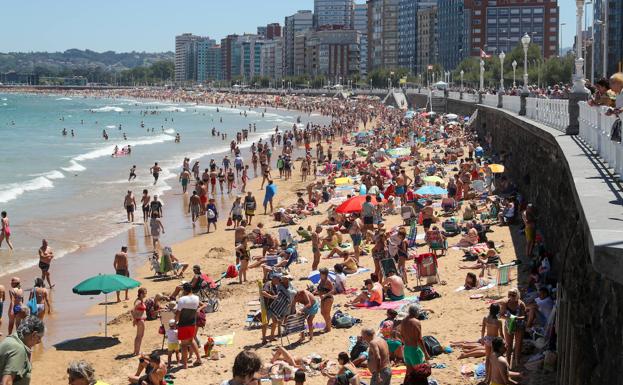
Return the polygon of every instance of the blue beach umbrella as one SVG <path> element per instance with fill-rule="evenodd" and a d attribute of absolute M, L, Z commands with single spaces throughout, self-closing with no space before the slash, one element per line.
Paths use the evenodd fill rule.
<path fill-rule="evenodd" d="M 442 195 L 447 194 L 447 190 L 443 188 L 436 186 L 425 186 L 420 188 L 414 193 L 421 195 Z"/>
<path fill-rule="evenodd" d="M 320 274 L 318 270 L 314 270 L 308 275 L 308 279 L 314 284 L 318 284 L 318 283 L 320 280 Z M 329 271 L 329 278 L 333 283 L 335 280 L 335 274 L 333 271 Z"/>

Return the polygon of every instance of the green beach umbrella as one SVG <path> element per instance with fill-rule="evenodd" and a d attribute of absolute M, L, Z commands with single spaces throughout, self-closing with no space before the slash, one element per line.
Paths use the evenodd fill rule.
<path fill-rule="evenodd" d="M 104 292 L 105 296 L 105 335 L 107 338 L 107 294 L 110 293 L 135 288 L 140 286 L 140 282 L 124 276 L 115 274 L 109 274 L 103 275 L 101 274 L 87 279 L 78 284 L 72 289 L 73 293 L 81 295 L 98 295 Z"/>

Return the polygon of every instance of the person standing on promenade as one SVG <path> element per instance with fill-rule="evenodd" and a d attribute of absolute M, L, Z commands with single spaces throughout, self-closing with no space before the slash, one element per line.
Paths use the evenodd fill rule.
<path fill-rule="evenodd" d="M 178 338 L 181 344 L 182 358 L 182 364 L 184 369 L 188 368 L 188 360 L 191 350 L 196 356 L 195 366 L 202 364 L 198 347 L 194 339 L 197 330 L 196 327 L 197 309 L 199 308 L 199 298 L 192 293 L 192 287 L 190 283 L 185 283 L 182 285 L 183 295 L 177 300 L 175 320 L 178 326 Z"/>
<path fill-rule="evenodd" d="M 127 219 L 128 223 L 130 223 L 134 222 L 134 212 L 136 208 L 136 202 L 135 197 L 130 189 L 129 191 L 128 189 L 127 193 L 124 198 L 124 206 L 126 210 L 127 214 Z"/>
<path fill-rule="evenodd" d="M 116 253 L 114 259 L 113 266 L 117 275 L 121 275 L 129 278 L 128 258 L 127 251 L 128 250 L 127 246 L 122 246 L 120 252 Z M 120 296 L 120 292 L 116 292 L 117 298 L 117 302 L 121 302 Z M 125 301 L 129 300 L 128 294 L 128 290 L 125 290 Z"/>
<path fill-rule="evenodd" d="M 273 199 L 277 192 L 277 187 L 271 179 L 268 179 L 268 184 L 266 188 L 264 200 L 263 204 L 264 208 L 264 214 L 268 213 L 267 212 L 267 206 L 270 205 L 270 212 L 272 215 L 274 211 L 273 206 Z"/>
<path fill-rule="evenodd" d="M 408 315 L 402 322 L 400 328 L 404 343 L 404 361 L 407 367 L 407 375 L 411 372 L 415 366 L 423 363 L 428 359 L 426 350 L 422 338 L 422 333 L 421 324 L 418 318 L 420 311 L 419 305 L 410 305 L 408 309 Z"/>
<path fill-rule="evenodd" d="M 3 385 L 29 385 L 32 370 L 31 355 L 31 349 L 36 345 L 40 343 L 43 337 L 45 329 L 43 321 L 36 317 L 30 316 L 25 319 L 17 328 L 17 332 L 4 339 L 0 344 L 0 380 Z"/>
<path fill-rule="evenodd" d="M 54 285 L 51 282 L 49 270 L 50 268 L 51 262 L 54 257 L 53 250 L 50 248 L 46 239 L 42 239 L 42 246 L 38 249 L 39 261 L 39 267 L 42 273 L 41 277 L 43 280 L 47 280 L 49 287 L 53 289 Z"/>
<path fill-rule="evenodd" d="M 5 240 L 10 250 L 13 250 L 13 246 L 10 240 L 11 233 L 10 228 L 9 220 L 7 216 L 7 212 L 3 210 L 0 214 L 0 247 L 2 246 L 2 242 Z"/>
<path fill-rule="evenodd" d="M 368 353 L 368 368 L 372 376 L 370 383 L 370 385 L 390 385 L 392 373 L 391 370 L 391 363 L 388 344 L 384 339 L 375 335 L 375 331 L 371 328 L 364 328 L 361 332 L 361 338 L 369 344 Z"/>
<path fill-rule="evenodd" d="M 154 167 L 153 165 L 150 169 L 150 173 L 153 175 L 154 179 L 154 186 L 157 182 L 159 177 L 159 175 L 162 170 L 162 169 L 158 164 L 158 162 L 155 162 Z"/>
<path fill-rule="evenodd" d="M 148 193 L 148 189 L 143 189 L 143 194 L 141 198 L 142 210 L 144 223 L 145 221 L 146 223 L 150 215 L 150 201 L 151 199 Z"/>

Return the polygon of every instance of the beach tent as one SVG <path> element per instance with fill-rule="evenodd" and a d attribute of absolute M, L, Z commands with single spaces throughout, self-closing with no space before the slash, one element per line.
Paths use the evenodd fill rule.
<path fill-rule="evenodd" d="M 108 274 L 104 275 L 101 274 L 87 279 L 77 285 L 72 289 L 73 293 L 81 295 L 98 295 L 104 292 L 105 296 L 105 335 L 107 338 L 107 304 L 108 306 L 107 294 L 114 292 L 135 288 L 140 286 L 140 282 L 125 276 L 114 274 Z"/>
<path fill-rule="evenodd" d="M 366 195 L 358 195 L 360 196 L 353 197 L 345 201 L 336 208 L 336 212 L 342 214 L 353 213 L 357 213 L 361 212 L 362 206 L 366 199 Z M 374 196 L 371 202 L 374 205 L 378 204 Z M 383 203 L 387 202 L 383 198 Z"/>

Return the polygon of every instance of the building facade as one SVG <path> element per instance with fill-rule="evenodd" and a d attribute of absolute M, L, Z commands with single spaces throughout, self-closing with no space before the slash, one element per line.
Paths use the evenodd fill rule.
<path fill-rule="evenodd" d="M 251 35 L 247 34 L 239 37 L 238 44 L 240 48 L 240 74 L 244 80 L 248 81 L 261 75 L 261 51 L 264 41 L 260 35 Z"/>
<path fill-rule="evenodd" d="M 614 73 L 623 71 L 623 2 L 619 1 L 593 0 L 594 6 L 594 20 L 606 21 L 605 27 L 597 22 L 594 26 L 595 30 L 594 40 L 595 78 L 608 77 Z M 603 66 L 604 37 L 604 33 L 606 33 L 606 71 L 604 75 Z"/>
<path fill-rule="evenodd" d="M 284 39 L 280 37 L 276 37 L 270 40 L 266 40 L 261 47 L 260 72 L 261 76 L 273 79 L 283 79 L 283 73 L 284 45 Z"/>
<path fill-rule="evenodd" d="M 305 70 L 311 77 L 322 76 L 328 77 L 333 83 L 341 83 L 348 78 L 360 73 L 360 54 L 359 50 L 360 44 L 360 34 L 357 30 L 335 29 L 331 30 L 310 31 L 306 35 L 305 46 Z"/>
<path fill-rule="evenodd" d="M 399 36 L 398 33 L 398 22 L 399 0 L 367 0 L 368 12 L 368 71 L 372 71 L 379 68 L 394 69 L 398 67 Z"/>
<path fill-rule="evenodd" d="M 301 10 L 296 13 L 285 18 L 284 29 L 285 61 L 285 76 L 293 76 L 295 72 L 295 37 L 302 32 L 312 29 L 313 25 L 313 15 L 311 10 Z"/>
<path fill-rule="evenodd" d="M 196 43 L 197 67 L 196 81 L 199 83 L 204 83 L 211 79 L 209 77 L 210 66 L 214 64 L 210 62 L 210 57 L 209 53 L 210 49 L 216 45 L 216 41 L 212 39 L 205 38 L 200 40 Z"/>
<path fill-rule="evenodd" d="M 368 18 L 367 3 L 363 3 L 359 4 L 355 4 L 354 9 L 354 29 L 360 33 L 360 43 L 359 47 L 360 63 L 359 65 L 360 69 L 360 76 L 364 78 L 367 77 L 368 39 Z"/>
<path fill-rule="evenodd" d="M 418 49 L 418 10 L 425 8 L 436 7 L 436 1 L 432 0 L 400 0 L 399 5 L 398 21 L 399 41 L 398 65 L 403 68 L 408 68 L 412 74 L 416 72 Z"/>
<path fill-rule="evenodd" d="M 266 26 L 266 39 L 271 40 L 273 39 L 282 37 L 282 29 L 280 24 L 278 23 L 271 23 Z"/>
<path fill-rule="evenodd" d="M 471 30 L 470 14 L 469 9 L 471 5 L 471 0 L 439 0 L 437 8 L 437 34 L 438 38 L 437 42 L 438 46 L 438 63 L 445 69 L 454 69 L 462 59 L 470 55 L 469 43 Z M 473 27 L 475 29 L 483 28 L 480 19 Z"/>
<path fill-rule="evenodd" d="M 185 33 L 175 37 L 175 57 L 174 61 L 175 73 L 175 83 L 193 82 L 197 80 L 197 42 L 207 39 L 200 36 L 194 35 L 190 33 Z"/>
<path fill-rule="evenodd" d="M 232 54 L 238 38 L 238 35 L 229 35 L 221 40 L 221 76 L 223 80 L 231 81 L 232 77 L 232 59 L 235 55 Z"/>
<path fill-rule="evenodd" d="M 340 26 L 346 29 L 353 29 L 354 19 L 354 0 L 314 0 L 313 27 L 317 29 L 328 26 L 331 27 Z"/>
<path fill-rule="evenodd" d="M 416 72 L 423 75 L 428 70 L 428 66 L 437 63 L 438 59 L 438 55 L 437 51 L 438 47 L 437 42 L 437 8 L 436 5 L 431 7 L 423 7 L 418 9 L 417 14 L 417 39 L 416 62 Z"/>

